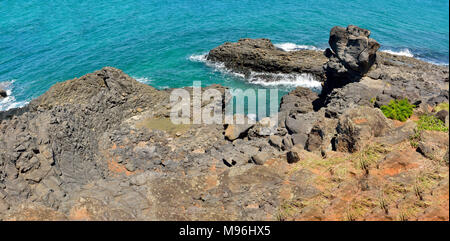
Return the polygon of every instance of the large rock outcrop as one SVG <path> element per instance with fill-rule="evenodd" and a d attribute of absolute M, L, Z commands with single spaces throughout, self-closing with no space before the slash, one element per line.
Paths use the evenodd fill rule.
<path fill-rule="evenodd" d="M 213 49 L 208 54 L 207 59 L 210 61 L 223 63 L 228 68 L 234 71 L 248 75 L 252 72 L 257 72 L 257 74 L 266 73 L 298 73 L 311 74 L 318 79 L 324 79 L 324 73 L 321 64 L 323 65 L 327 59 L 323 54 L 317 51 L 309 50 L 295 51 L 289 52 L 276 48 L 269 39 L 241 39 L 236 43 L 228 42 Z M 278 81 L 277 76 L 265 76 L 268 81 Z"/>
<path fill-rule="evenodd" d="M 376 53 L 380 46 L 378 42 L 370 37 L 370 31 L 366 29 L 363 29 L 353 25 L 350 25 L 346 28 L 337 26 L 332 28 L 330 32 L 329 44 L 334 54 L 346 68 L 357 72 L 363 75 L 368 72 L 369 68 L 372 66 L 376 59 Z"/>
<path fill-rule="evenodd" d="M 331 49 L 326 49 L 325 54 L 329 59 L 329 60 L 324 67 L 327 77 L 327 81 L 325 84 L 325 92 L 329 92 L 332 88 L 341 87 L 348 83 L 353 82 L 358 80 L 367 73 L 376 60 L 376 53 L 380 46 L 378 42 L 370 37 L 370 31 L 350 24 L 347 28 L 345 28 L 338 26 L 333 27 L 330 32 L 329 43 Z"/>
<path fill-rule="evenodd" d="M 107 67 L 79 78 L 56 84 L 47 92 L 22 109 L 16 109 L 1 113 L 0 146 L 0 182 L 4 185 L 2 191 L 6 201 L 12 203 L 30 200 L 41 202 L 51 207 L 58 207 L 70 193 L 91 181 L 108 176 L 108 165 L 101 153 L 105 147 L 101 144 L 105 139 L 112 138 L 114 132 L 107 134 L 111 130 L 119 130 L 122 122 L 133 115 L 140 109 L 147 109 L 152 106 L 158 106 L 157 109 L 164 110 L 165 93 L 138 82 L 117 69 Z"/>

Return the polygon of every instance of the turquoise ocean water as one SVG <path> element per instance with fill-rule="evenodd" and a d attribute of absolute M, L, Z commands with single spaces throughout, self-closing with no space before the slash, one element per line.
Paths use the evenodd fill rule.
<path fill-rule="evenodd" d="M 83 75 L 106 66 L 113 66 L 123 70 L 140 81 L 159 88 L 190 86 L 193 81 L 202 81 L 203 86 L 216 83 L 232 87 L 248 88 L 271 87 L 258 85 L 258 81 L 251 84 L 245 80 L 220 68 L 204 62 L 204 53 L 226 41 L 236 41 L 240 38 L 269 38 L 280 47 L 289 50 L 300 48 L 326 48 L 330 29 L 336 25 L 354 24 L 372 30 L 372 37 L 380 42 L 383 50 L 411 56 L 439 64 L 449 64 L 449 0 L 360 0 L 348 1 L 328 0 L 280 1 L 256 0 L 174 0 L 168 1 L 146 0 L 59 0 L 48 1 L 28 0 L 0 0 L 0 86 L 6 89 L 12 96 L 0 102 L 0 110 L 20 106 L 42 94 L 55 83 Z M 286 81 L 277 87 L 286 92 L 295 85 L 315 86 L 314 82 L 304 76 L 286 76 Z"/>

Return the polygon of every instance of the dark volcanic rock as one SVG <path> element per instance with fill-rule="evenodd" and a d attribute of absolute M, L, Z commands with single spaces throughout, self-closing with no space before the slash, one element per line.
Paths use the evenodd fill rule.
<path fill-rule="evenodd" d="M 6 98 L 7 96 L 7 92 L 5 90 L 1 89 L 0 90 L 0 98 Z"/>
<path fill-rule="evenodd" d="M 287 152 L 287 160 L 289 164 L 290 162 L 290 164 L 298 162 L 300 159 L 298 152 L 294 151 L 291 151 Z"/>
<path fill-rule="evenodd" d="M 445 123 L 446 118 L 449 116 L 449 112 L 446 110 L 442 110 L 438 112 L 435 115 L 438 119 Z"/>
<path fill-rule="evenodd" d="M 308 135 L 307 140 L 305 144 L 305 149 L 309 151 L 319 151 L 323 152 L 326 150 L 332 150 L 332 141 L 336 133 L 336 129 L 338 121 L 337 119 L 333 119 L 329 118 L 321 117 L 316 122 Z"/>
<path fill-rule="evenodd" d="M 411 137 L 416 133 L 416 129 L 417 125 L 414 121 L 408 121 L 403 125 L 401 126 L 391 130 L 389 133 L 379 138 L 378 138 L 377 142 L 384 143 L 392 145 L 400 143 L 406 141 L 410 140 Z"/>
<path fill-rule="evenodd" d="M 100 144 L 104 139 L 114 135 L 108 132 L 119 128 L 122 122 L 133 115 L 138 108 L 147 109 L 156 105 L 161 110 L 165 110 L 164 101 L 166 94 L 136 81 L 117 69 L 106 67 L 101 70 L 79 78 L 56 84 L 48 92 L 33 101 L 21 111 L 14 110 L 2 113 L 0 136 L 0 182 L 6 184 L 6 201 L 10 203 L 18 201 L 24 201 L 29 197 L 34 201 L 38 201 L 49 207 L 58 207 L 67 195 L 88 182 L 109 176 L 109 166 L 101 152 L 105 147 Z"/>
<path fill-rule="evenodd" d="M 270 40 L 266 39 L 241 39 L 235 43 L 228 42 L 211 50 L 206 58 L 211 61 L 224 63 L 226 67 L 240 73 L 249 74 L 251 70 L 255 72 L 278 73 L 300 73 L 311 74 L 319 79 L 323 79 L 324 75 L 322 65 L 326 62 L 326 58 L 321 52 L 310 50 L 306 50 L 287 52 L 279 49 L 274 46 Z"/>
<path fill-rule="evenodd" d="M 376 91 L 363 84 L 359 83 L 350 83 L 341 88 L 337 88 L 333 90 L 330 94 L 326 96 L 324 105 L 326 106 L 325 110 L 327 117 L 337 117 L 344 113 L 348 109 L 353 108 L 359 106 L 373 106 L 373 102 L 372 104 L 370 100 L 376 98 Z"/>
<path fill-rule="evenodd" d="M 380 44 L 375 40 L 370 38 L 370 31 L 350 24 L 347 28 L 337 26 L 331 29 L 330 33 L 329 44 L 335 55 L 345 67 L 363 75 L 368 72 L 369 69 L 375 61 L 376 57 L 376 53 L 380 46 Z"/>
<path fill-rule="evenodd" d="M 286 111 L 290 114 L 297 113 L 306 113 L 314 111 L 314 107 L 315 101 L 319 98 L 317 93 L 313 92 L 310 88 L 298 87 L 297 88 L 289 93 L 289 94 L 282 97 L 280 107 L 280 112 Z"/>
<path fill-rule="evenodd" d="M 324 66 L 327 78 L 324 87 L 324 92 L 329 93 L 332 89 L 344 86 L 345 84 L 357 81 L 368 72 L 371 67 L 375 62 L 376 58 L 376 53 L 380 46 L 374 39 L 369 38 L 370 34 L 370 30 L 363 29 L 353 25 L 350 25 L 346 28 L 336 26 L 330 30 L 329 44 L 332 50 L 327 49 L 326 54 L 329 58 L 329 60 Z"/>
<path fill-rule="evenodd" d="M 432 107 L 442 102 L 448 102 L 448 83 L 445 81 L 449 73 L 447 66 L 437 66 L 412 58 L 401 56 L 396 56 L 386 53 L 381 52 L 377 54 L 377 64 L 373 66 L 368 75 L 361 78 L 358 82 L 353 83 L 349 83 L 341 87 L 328 90 L 324 88 L 320 100 L 316 102 L 325 107 L 326 115 L 330 117 L 336 117 L 342 114 L 344 110 L 357 106 L 373 106 L 380 107 L 387 104 L 392 100 L 398 100 L 406 98 L 412 103 L 417 106 L 422 105 L 429 105 Z M 373 72 L 380 73 L 377 79 L 368 76 Z"/>

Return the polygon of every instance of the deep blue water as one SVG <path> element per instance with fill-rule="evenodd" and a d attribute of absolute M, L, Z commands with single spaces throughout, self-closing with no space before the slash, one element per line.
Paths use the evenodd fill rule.
<path fill-rule="evenodd" d="M 175 0 L 167 1 L 145 0 L 62 0 L 47 1 L 28 0 L 0 0 L 0 85 L 13 94 L 8 100 L 0 101 L 0 110 L 20 105 L 42 94 L 54 83 L 78 77 L 106 66 L 113 66 L 121 69 L 135 78 L 159 88 L 189 86 L 196 79 L 205 85 L 217 83 L 233 87 L 259 87 L 258 85 L 246 83 L 243 79 L 220 71 L 198 60 L 202 54 L 226 41 L 235 41 L 243 37 L 258 38 L 263 37 L 272 39 L 273 43 L 289 43 L 311 47 L 326 48 L 330 29 L 336 25 L 354 24 L 372 30 L 372 37 L 380 42 L 383 50 L 395 51 L 440 64 L 449 64 L 449 0 L 364 0 L 346 1 L 332 0 L 278 1 L 258 0 Z M 281 86 L 285 91 L 289 88 Z"/>

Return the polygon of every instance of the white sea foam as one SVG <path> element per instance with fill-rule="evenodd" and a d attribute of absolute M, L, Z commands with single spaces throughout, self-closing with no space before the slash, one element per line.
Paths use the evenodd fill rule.
<path fill-rule="evenodd" d="M 208 61 L 207 58 L 207 53 L 203 53 L 205 54 L 195 54 L 190 56 L 189 59 L 190 61 L 197 62 L 205 63 L 208 66 L 212 68 L 216 71 L 220 71 L 219 72 L 231 75 L 241 78 L 245 78 L 245 75 L 240 73 L 235 72 L 225 67 L 225 64 L 221 62 L 216 62 Z"/>
<path fill-rule="evenodd" d="M 396 51 L 388 49 L 384 50 L 380 50 L 383 52 L 384 52 L 395 55 L 410 57 L 414 57 L 413 53 L 410 50 L 406 48 Z"/>
<path fill-rule="evenodd" d="M 380 50 L 381 52 L 385 52 L 390 54 L 409 57 L 414 57 L 421 60 L 432 64 L 448 66 L 450 64 L 443 62 L 439 62 L 428 59 L 416 57 L 415 56 L 412 52 L 412 51 L 406 48 L 404 48 L 399 50 L 385 49 Z M 295 51 L 304 49 L 311 50 L 324 51 L 324 49 L 309 45 L 299 45 L 294 43 L 288 43 L 290 42 L 285 43 L 273 44 L 278 48 L 288 52 L 293 51 Z"/>
<path fill-rule="evenodd" d="M 226 74 L 232 75 L 236 77 L 241 78 L 248 81 L 249 83 L 268 87 L 272 86 L 295 87 L 304 87 L 318 90 L 320 91 L 322 87 L 321 83 L 315 79 L 313 75 L 304 73 L 287 74 L 283 73 L 270 73 L 252 72 L 246 75 L 241 73 L 235 72 L 230 69 L 226 68 L 224 63 L 218 62 L 212 62 L 207 60 L 207 54 L 203 54 L 199 55 L 193 55 L 189 57 L 189 60 L 196 62 L 202 62 L 216 71 Z"/>
<path fill-rule="evenodd" d="M 381 50 L 381 52 L 391 53 L 390 54 L 396 55 L 409 57 L 413 57 L 415 58 L 431 64 L 444 66 L 448 66 L 449 64 L 450 63 L 436 61 L 434 60 L 429 59 L 416 56 L 409 50 L 409 49 L 405 48 L 397 51 L 389 50 L 391 49 Z"/>
<path fill-rule="evenodd" d="M 135 79 L 139 82 L 146 84 L 151 83 L 153 80 L 150 79 L 145 77 L 132 77 Z"/>
<path fill-rule="evenodd" d="M 288 52 L 292 51 L 303 50 L 315 50 L 319 51 L 324 50 L 319 48 L 318 48 L 314 46 L 308 45 L 298 45 L 294 43 L 292 43 L 286 42 L 288 43 L 284 43 L 274 44 L 274 46 L 278 48 Z"/>
<path fill-rule="evenodd" d="M 258 73 L 252 72 L 248 78 L 249 82 L 253 84 L 256 84 L 264 86 L 275 86 L 298 87 L 304 87 L 319 90 L 321 90 L 322 86 L 320 82 L 315 79 L 313 75 L 306 73 L 297 74 L 299 73 L 292 74 L 276 73 Z"/>
<path fill-rule="evenodd" d="M 15 97 L 13 95 L 13 90 L 12 92 L 14 80 L 10 80 L 12 81 L 0 82 L 0 88 L 5 90 L 7 93 L 7 97 L 5 98 L 0 99 L 0 111 L 6 111 L 10 109 L 21 107 L 29 103 L 26 101 L 16 101 Z"/>
<path fill-rule="evenodd" d="M 253 121 L 257 121 L 258 119 L 257 115 L 252 113 L 248 113 L 247 116 L 248 119 Z"/>
<path fill-rule="evenodd" d="M 189 57 L 189 61 L 190 60 L 194 62 L 206 62 L 207 60 L 207 53 L 203 53 L 205 54 L 192 55 Z"/>

